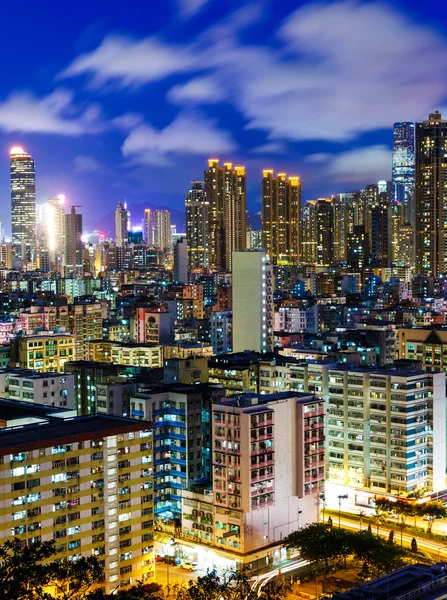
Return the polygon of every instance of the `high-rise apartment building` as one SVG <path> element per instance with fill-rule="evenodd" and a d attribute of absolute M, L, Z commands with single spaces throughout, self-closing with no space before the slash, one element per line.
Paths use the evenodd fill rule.
<path fill-rule="evenodd" d="M 82 215 L 76 212 L 76 207 L 72 206 L 70 211 L 71 212 L 65 215 L 65 266 L 67 274 L 72 273 L 82 272 L 83 268 L 83 254 L 82 231 Z"/>
<path fill-rule="evenodd" d="M 415 123 L 409 122 L 398 122 L 394 124 L 393 147 L 392 176 L 392 205 L 398 204 L 404 207 L 404 220 L 414 225 L 414 201 L 415 179 Z"/>
<path fill-rule="evenodd" d="M 304 263 L 315 263 L 317 258 L 317 235 L 316 231 L 317 223 L 316 217 L 317 201 L 313 200 L 309 200 L 303 207 L 302 214 L 302 259 Z"/>
<path fill-rule="evenodd" d="M 172 387 L 168 390 L 156 390 L 149 395 L 144 393 L 142 398 L 147 404 L 150 417 L 153 421 L 154 441 L 155 512 L 158 517 L 170 516 L 181 517 L 181 490 L 198 481 L 205 479 L 210 480 L 212 467 L 211 446 L 211 410 L 213 401 L 219 401 L 225 393 L 220 387 L 205 384 L 196 384 L 191 386 Z M 138 393 L 131 399 L 138 402 Z"/>
<path fill-rule="evenodd" d="M 280 173 L 274 178 L 272 170 L 264 170 L 262 185 L 262 218 L 263 246 L 273 264 L 284 262 L 293 264 L 301 259 L 301 185 L 299 177 L 291 176 L 287 177 L 285 173 Z"/>
<path fill-rule="evenodd" d="M 333 259 L 335 263 L 345 263 L 347 259 L 347 235 L 352 232 L 353 226 L 353 214 L 352 198 L 353 194 L 349 193 L 339 194 L 339 195 L 333 199 L 332 205 L 333 217 Z M 316 240 L 316 231 L 314 240 Z"/>
<path fill-rule="evenodd" d="M 213 490 L 183 491 L 182 537 L 219 549 L 219 555 L 247 564 L 256 559 L 264 559 L 259 564 L 264 566 L 266 553 L 275 562 L 281 560 L 281 542 L 288 534 L 306 524 L 318 520 L 319 496 L 324 484 L 324 402 L 321 397 L 295 392 L 260 395 L 251 393 L 231 397 L 212 407 L 212 442 Z"/>
<path fill-rule="evenodd" d="M 139 580 L 150 582 L 154 576 L 153 535 L 153 483 L 152 430 L 150 424 L 123 418 L 100 415 L 67 418 L 66 411 L 39 416 L 34 407 L 33 424 L 23 424 L 25 419 L 30 423 L 29 407 L 17 406 L 17 421 L 8 421 L 8 427 L 2 429 L 0 445 L 0 509 L 2 516 L 0 527 L 0 544 L 14 537 L 26 545 L 34 541 L 56 541 L 56 559 L 72 561 L 84 556 L 96 556 L 104 569 L 104 585 L 107 593 L 135 584 Z M 11 412 L 10 401 L 1 401 L 0 406 L 0 418 L 3 423 Z"/>
<path fill-rule="evenodd" d="M 118 203 L 114 213 L 115 225 L 115 243 L 117 247 L 122 247 L 128 240 L 128 212 L 126 208 L 120 203 Z"/>
<path fill-rule="evenodd" d="M 233 352 L 239 352 L 249 350 L 264 352 L 271 350 L 273 345 L 274 308 L 273 301 L 273 267 L 267 260 L 266 252 L 262 250 L 246 250 L 233 253 L 232 280 L 233 328 Z"/>
<path fill-rule="evenodd" d="M 370 250 L 369 236 L 364 226 L 355 226 L 352 233 L 348 234 L 347 241 L 347 263 L 349 268 L 356 272 L 362 272 L 367 265 L 369 260 Z"/>
<path fill-rule="evenodd" d="M 99 302 L 84 302 L 79 300 L 74 304 L 69 306 L 69 327 L 74 336 L 75 348 L 74 360 L 87 360 L 89 356 L 89 341 L 102 338 L 102 310 Z"/>
<path fill-rule="evenodd" d="M 36 228 L 36 191 L 35 160 L 20 147 L 13 147 L 10 152 L 11 211 L 12 233 L 12 242 L 17 256 L 21 259 L 27 261 L 33 261 L 35 257 L 37 229 Z"/>
<path fill-rule="evenodd" d="M 187 193 L 185 202 L 186 210 L 187 245 L 188 251 L 188 260 L 189 270 L 209 268 L 209 203 L 202 185 L 202 181 L 191 181 L 191 187 Z"/>
<path fill-rule="evenodd" d="M 316 205 L 316 238 L 317 242 L 316 253 L 316 261 L 318 265 L 325 266 L 331 265 L 334 260 L 333 246 L 334 234 L 334 216 L 332 206 L 333 202 L 333 198 L 318 198 Z"/>
<path fill-rule="evenodd" d="M 50 198 L 48 202 L 48 210 L 47 215 L 48 221 L 46 225 L 46 248 L 48 249 L 50 256 L 51 267 L 56 270 L 57 268 L 62 266 L 62 255 L 64 250 L 65 228 L 65 196 L 61 194 L 56 197 Z"/>
<path fill-rule="evenodd" d="M 156 210 L 154 213 L 154 245 L 165 253 L 171 249 L 171 216 L 169 210 Z"/>
<path fill-rule="evenodd" d="M 150 245 L 154 245 L 153 228 L 153 212 L 148 208 L 144 210 L 143 217 L 143 240 L 145 244 Z"/>
<path fill-rule="evenodd" d="M 447 188 L 445 184 L 447 177 L 447 123 L 438 111 L 429 115 L 429 119 L 420 123 L 416 124 L 416 182 L 415 193 L 416 215 L 416 273 L 435 276 L 447 272 Z"/>
<path fill-rule="evenodd" d="M 420 489 L 431 491 L 445 489 L 446 432 L 445 403 L 445 374 L 405 369 L 374 370 L 339 366 L 329 371 L 327 411 L 327 482 L 334 491 L 332 501 L 346 489 L 354 504 L 372 506 L 374 494 L 387 493 L 408 493 Z"/>
<path fill-rule="evenodd" d="M 224 163 L 223 167 L 219 167 L 219 159 L 209 159 L 208 168 L 204 173 L 205 191 L 206 198 L 209 204 L 208 213 L 208 231 L 209 265 L 210 269 L 220 269 L 230 272 L 232 263 L 232 252 L 246 248 L 246 177 L 244 167 L 238 166 L 233 167 L 232 163 Z"/>

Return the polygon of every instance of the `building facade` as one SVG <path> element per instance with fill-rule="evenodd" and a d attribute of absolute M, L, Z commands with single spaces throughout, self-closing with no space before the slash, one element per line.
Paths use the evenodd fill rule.
<path fill-rule="evenodd" d="M 35 257 L 37 229 L 36 226 L 36 189 L 35 160 L 20 147 L 13 147 L 10 152 L 10 168 L 11 202 L 12 242 L 17 256 L 24 261 L 33 262 Z"/>

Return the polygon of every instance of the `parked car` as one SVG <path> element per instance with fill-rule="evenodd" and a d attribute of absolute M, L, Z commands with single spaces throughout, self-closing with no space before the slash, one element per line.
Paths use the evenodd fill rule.
<path fill-rule="evenodd" d="M 198 567 L 198 564 L 195 562 L 185 561 L 181 563 L 181 568 L 185 570 L 191 571 L 195 571 Z"/>

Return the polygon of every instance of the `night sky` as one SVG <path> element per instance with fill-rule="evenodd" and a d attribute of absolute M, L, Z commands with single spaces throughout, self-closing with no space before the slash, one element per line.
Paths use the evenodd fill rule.
<path fill-rule="evenodd" d="M 158 0 L 66 2 L 24 0 L 0 4 L 0 52 L 3 59 L 0 80 L 0 220 L 9 231 L 9 147 L 21 144 L 37 161 L 37 201 L 42 204 L 50 196 L 65 193 L 69 202 L 82 205 L 86 223 L 101 225 L 101 219 L 123 200 L 183 210 L 184 196 L 191 179 L 202 178 L 207 156 L 247 167 L 248 208 L 259 211 L 261 169 L 270 168 L 302 176 L 303 200 L 349 190 L 390 177 L 392 125 L 397 120 L 419 121 L 433 109 L 447 110 L 447 14 L 444 1 L 407 0 L 399 2 L 305 2 L 285 0 Z"/>

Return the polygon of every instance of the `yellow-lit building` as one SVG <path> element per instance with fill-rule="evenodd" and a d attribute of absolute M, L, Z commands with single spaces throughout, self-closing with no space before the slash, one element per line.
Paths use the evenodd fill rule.
<path fill-rule="evenodd" d="M 101 304 L 97 302 L 95 303 L 75 304 L 70 306 L 69 323 L 70 331 L 74 334 L 75 342 L 75 360 L 86 360 L 88 357 L 88 342 L 102 337 L 102 311 Z"/>
<path fill-rule="evenodd" d="M 109 363 L 132 366 L 138 366 L 154 368 L 159 368 L 163 366 L 163 351 L 160 345 L 153 344 L 123 343 L 115 342 L 108 340 L 94 340 L 89 343 L 89 360 L 96 362 Z"/>
<path fill-rule="evenodd" d="M 182 343 L 167 345 L 163 347 L 163 356 L 164 360 L 173 359 L 171 358 L 185 359 L 191 357 L 199 357 L 197 356 L 209 357 L 213 356 L 213 348 L 211 345 L 207 345 L 197 342 L 184 342 Z"/>
<path fill-rule="evenodd" d="M 246 248 L 246 179 L 245 168 L 241 166 L 233 167 L 232 163 L 224 163 L 221 168 L 218 159 L 209 159 L 208 168 L 204 173 L 204 183 L 205 195 L 208 202 L 208 243 L 209 255 L 208 266 L 212 269 L 222 269 L 226 271 L 231 271 L 232 252 Z"/>
<path fill-rule="evenodd" d="M 153 535 L 153 487 L 152 430 L 149 423 L 102 415 L 66 419 L 47 415 L 40 418 L 32 415 L 33 423 L 25 424 L 19 429 L 13 427 L 15 422 L 8 422 L 0 437 L 0 543 L 14 537 L 25 543 L 56 540 L 56 560 L 74 560 L 81 556 L 96 556 L 104 568 L 106 593 L 134 584 L 139 580 L 150 582 L 154 576 Z M 0 419 L 4 424 L 3 408 L 0 402 Z"/>
<path fill-rule="evenodd" d="M 262 184 L 262 231 L 263 247 L 266 251 L 272 264 L 283 263 L 295 263 L 301 259 L 302 252 L 301 229 L 301 185 L 299 177 L 293 176 L 287 177 L 285 173 L 279 173 L 275 178 L 272 170 L 264 170 Z"/>
<path fill-rule="evenodd" d="M 46 332 L 39 335 L 24 336 L 11 340 L 10 351 L 10 365 L 13 367 L 19 367 L 27 369 L 31 369 L 40 372 L 63 372 L 65 362 L 74 360 L 74 335 L 66 333 L 58 333 Z"/>

